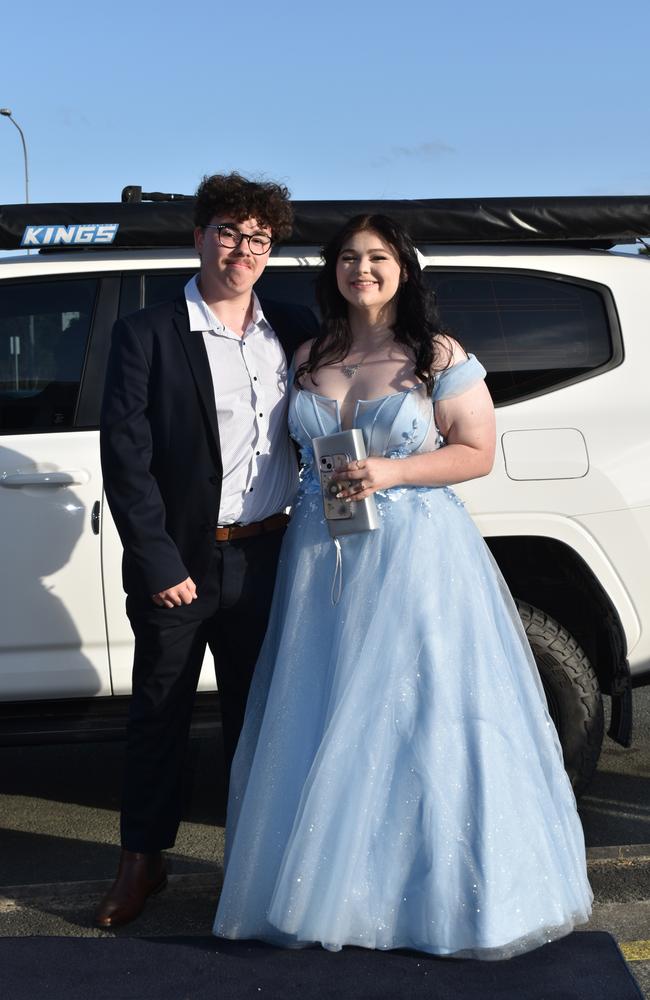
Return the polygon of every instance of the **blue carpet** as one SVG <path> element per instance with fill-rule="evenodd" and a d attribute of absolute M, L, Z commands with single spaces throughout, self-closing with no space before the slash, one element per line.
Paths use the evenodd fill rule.
<path fill-rule="evenodd" d="M 210 937 L 104 938 L 28 937 L 0 939 L 0 993 L 7 1000 L 222 1000 L 327 1000 L 519 1000 L 644 1000 L 612 936 L 601 932 L 577 932 L 511 961 L 491 962 L 442 959 L 409 952 L 374 952 L 350 947 L 336 954 L 317 949 L 292 951 L 276 949 L 253 942 L 227 942 Z"/>

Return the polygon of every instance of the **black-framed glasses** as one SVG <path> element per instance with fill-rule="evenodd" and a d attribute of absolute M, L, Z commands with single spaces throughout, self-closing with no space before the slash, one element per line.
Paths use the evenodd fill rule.
<path fill-rule="evenodd" d="M 216 230 L 219 244 L 226 248 L 233 249 L 239 247 L 243 239 L 247 239 L 250 251 L 255 255 L 263 255 L 269 252 L 273 241 L 271 237 L 265 234 L 257 233 L 250 235 L 242 232 L 229 224 L 208 224 L 203 228 Z"/>

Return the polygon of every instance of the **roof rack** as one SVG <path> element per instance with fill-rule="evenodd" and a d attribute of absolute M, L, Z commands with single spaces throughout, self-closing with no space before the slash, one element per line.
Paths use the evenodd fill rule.
<path fill-rule="evenodd" d="M 631 242 L 650 235 L 650 195 L 628 196 L 529 197 L 523 198 L 381 200 L 342 200 L 294 201 L 295 224 L 289 245 L 323 245 L 351 215 L 380 213 L 392 216 L 407 229 L 416 243 L 459 245 L 503 244 L 532 245 L 551 244 L 603 248 Z M 141 187 L 129 186 L 123 189 L 121 202 L 28 204 L 0 206 L 0 249 L 17 249 L 24 246 L 68 249 L 72 246 L 111 246 L 115 248 L 193 247 L 193 196 L 157 192 L 143 193 Z M 97 230 L 102 230 L 103 238 L 97 238 Z M 25 243 L 27 228 L 31 234 Z"/>
<path fill-rule="evenodd" d="M 141 186 L 131 185 L 123 187 L 121 195 L 121 202 L 131 204 L 145 201 L 150 202 L 187 201 L 194 200 L 193 196 L 181 194 L 155 192 L 143 193 Z"/>

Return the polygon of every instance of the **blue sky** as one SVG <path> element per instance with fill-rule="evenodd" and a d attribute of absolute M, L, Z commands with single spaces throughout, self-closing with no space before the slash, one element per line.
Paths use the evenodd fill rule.
<path fill-rule="evenodd" d="M 6 5 L 2 17 L 3 53 L 0 80 L 0 106 L 11 108 L 28 141 L 31 201 L 118 200 L 123 185 L 139 183 L 144 189 L 192 193 L 203 174 L 232 169 L 285 181 L 296 198 L 419 197 L 650 193 L 650 142 L 648 84 L 649 0 L 546 0 L 542 3 L 525 0 L 392 0 L 305 2 L 286 0 L 181 3 L 113 0 L 109 3 L 33 0 Z M 19 134 L 8 120 L 0 117 L 0 204 L 24 201 L 23 162 Z"/>

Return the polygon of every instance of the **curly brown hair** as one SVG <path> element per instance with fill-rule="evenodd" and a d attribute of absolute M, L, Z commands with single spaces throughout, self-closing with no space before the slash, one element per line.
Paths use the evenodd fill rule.
<path fill-rule="evenodd" d="M 204 228 L 217 215 L 225 215 L 237 223 L 253 217 L 261 225 L 270 228 L 274 241 L 286 239 L 292 233 L 293 211 L 289 201 L 290 194 L 286 186 L 272 182 L 250 180 L 235 172 L 229 174 L 205 176 L 197 189 L 194 210 L 194 220 L 197 227 Z"/>

